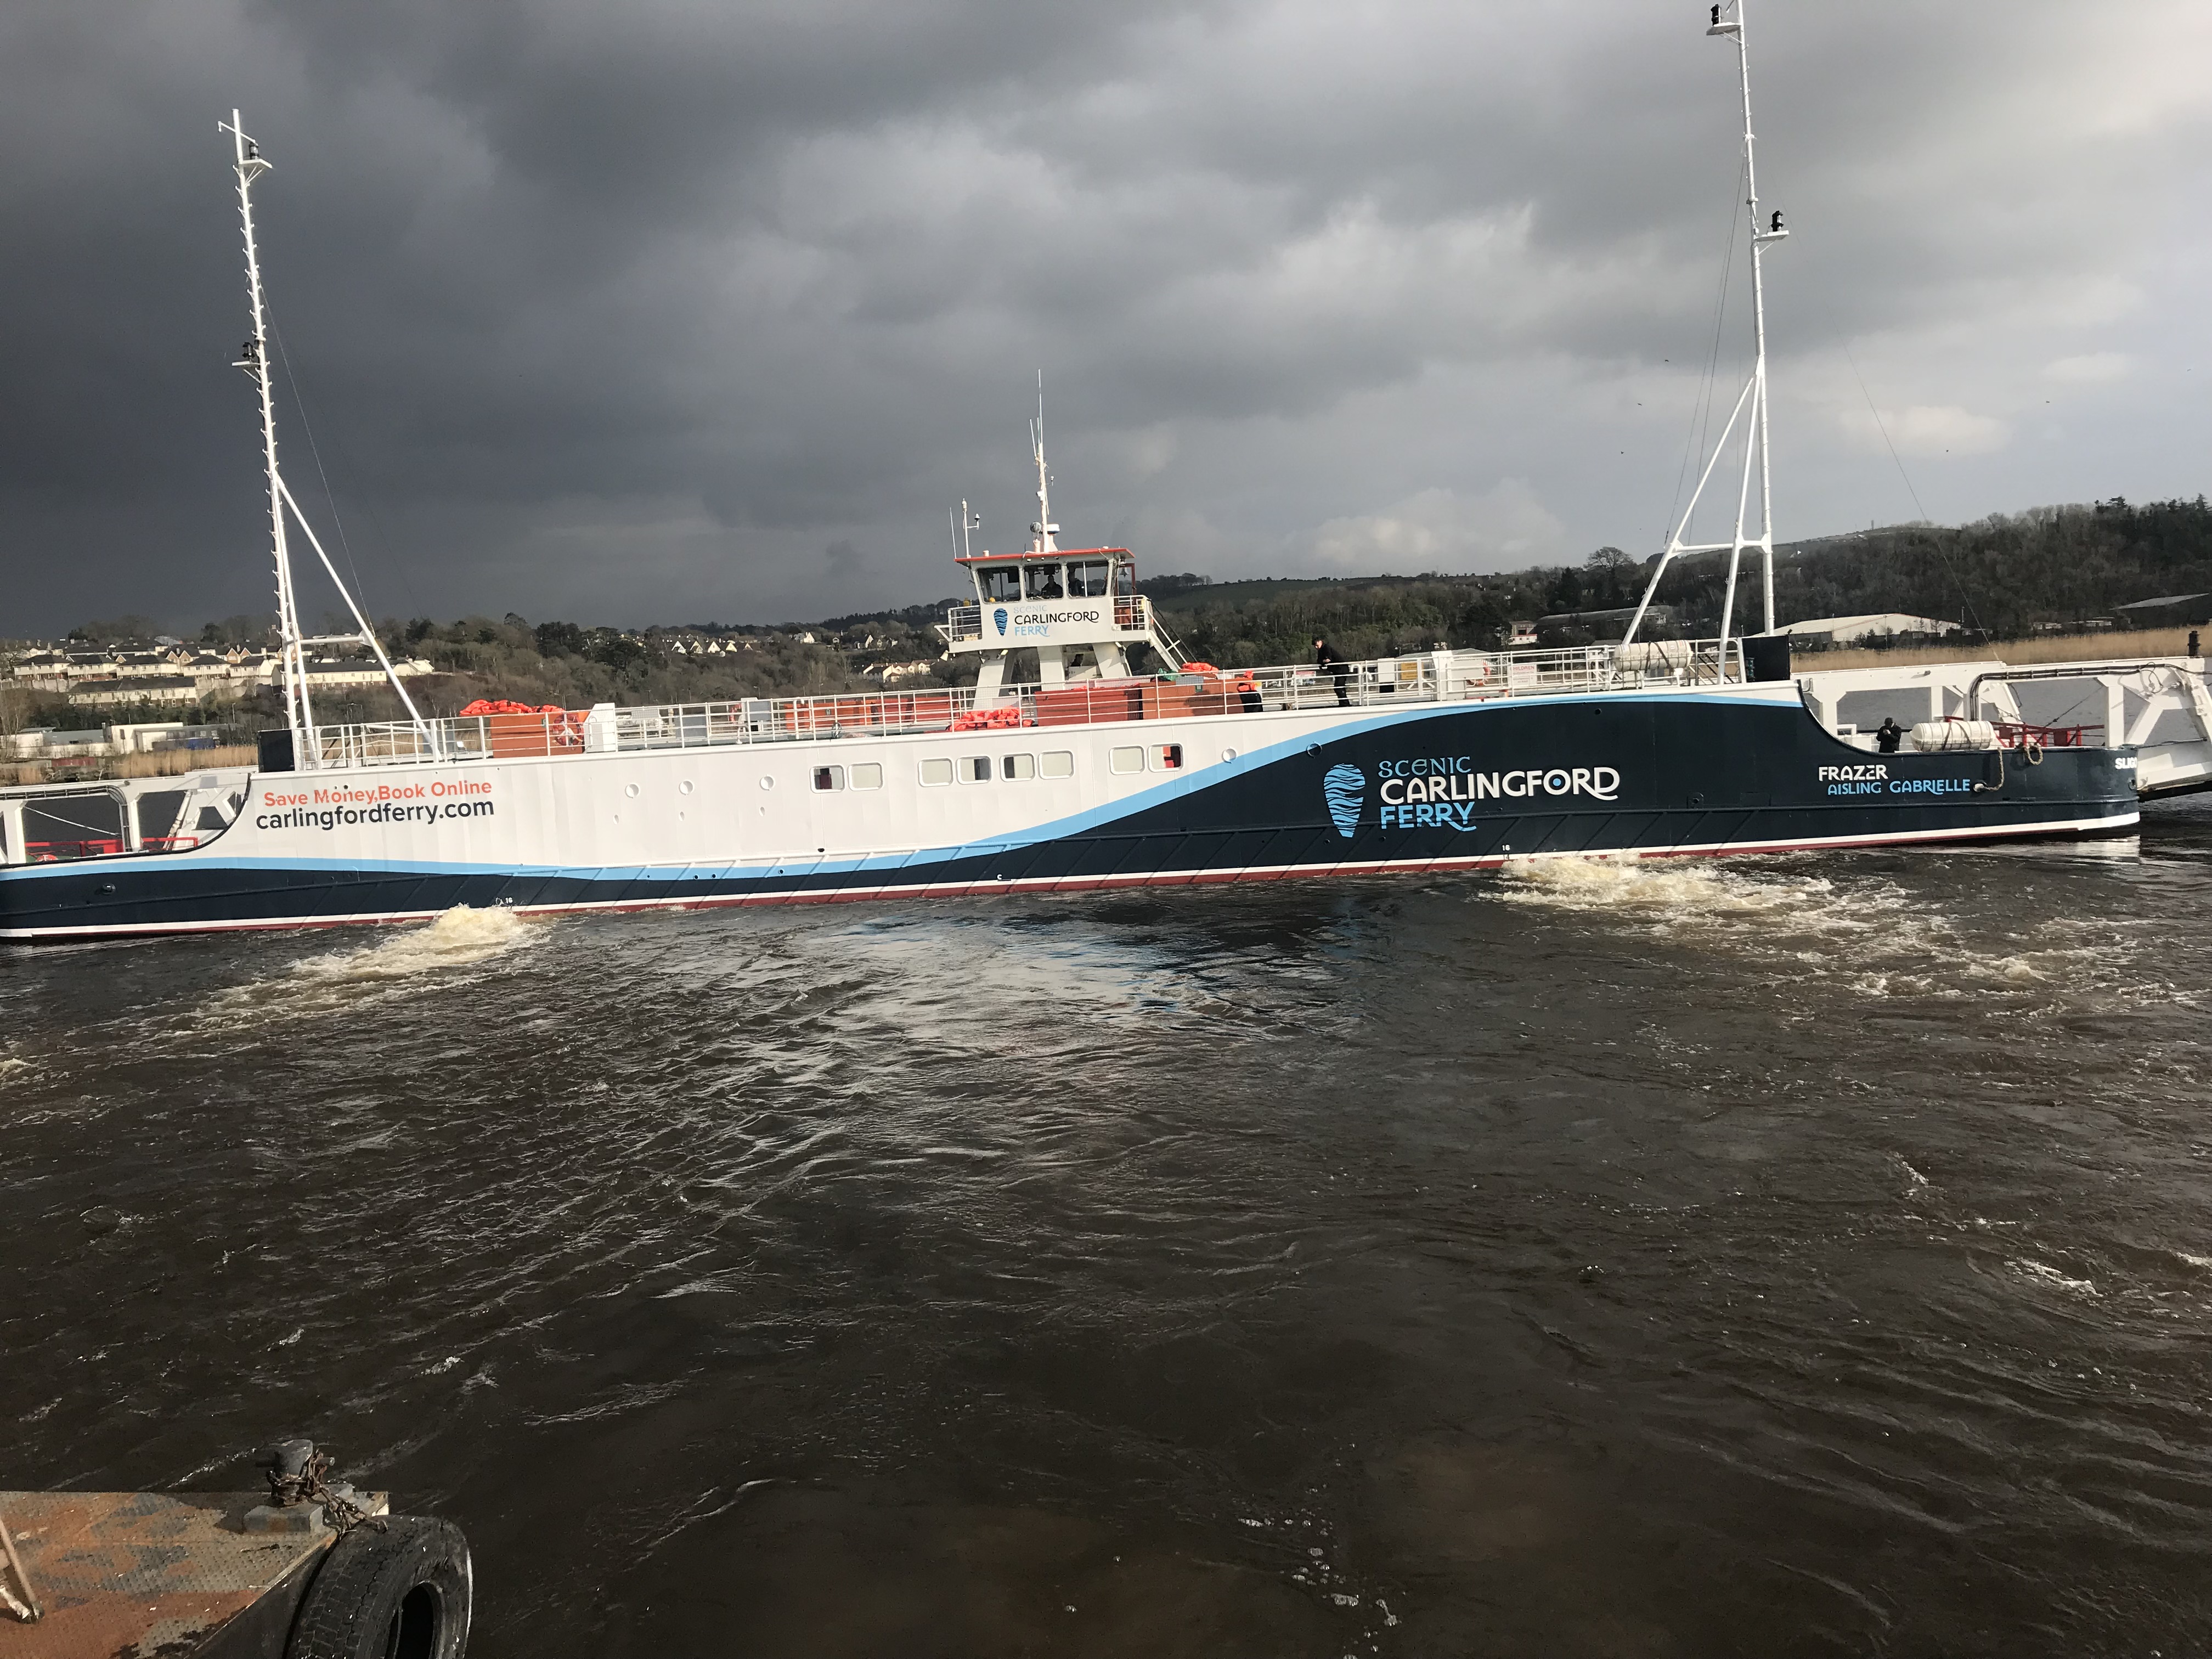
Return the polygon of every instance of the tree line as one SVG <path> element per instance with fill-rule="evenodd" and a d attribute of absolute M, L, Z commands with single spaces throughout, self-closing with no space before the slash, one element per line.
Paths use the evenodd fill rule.
<path fill-rule="evenodd" d="M 1777 550 L 1776 608 L 1778 620 L 1892 611 L 1952 621 L 1997 639 L 2112 615 L 2120 605 L 2170 593 L 2212 592 L 2212 510 L 2203 495 L 2134 505 L 2121 498 L 1993 516 L 1964 526 L 1904 525 L 1784 545 Z M 579 708 L 603 702 L 659 704 L 872 690 L 861 671 L 870 661 L 933 659 L 931 684 L 972 683 L 975 663 L 940 661 L 942 603 L 835 617 L 799 629 L 708 623 L 636 631 L 507 616 L 383 623 L 378 632 L 391 654 L 430 660 L 438 677 L 416 683 L 427 713 L 448 714 L 478 696 Z M 1498 574 L 1215 583 L 1196 572 L 1157 576 L 1140 583 L 1187 656 L 1229 668 L 1305 660 L 1320 637 L 1352 659 L 1437 647 L 1499 648 L 1515 623 L 1634 605 L 1647 586 L 1653 564 L 1607 546 L 1581 562 Z M 1704 555 L 1670 566 L 1656 597 L 1673 615 L 1647 633 L 1710 635 L 1718 626 L 1726 556 Z M 392 718 L 398 704 L 386 688 L 326 692 L 318 704 L 331 720 Z M 210 646 L 265 643 L 270 618 L 238 616 L 204 625 L 196 641 Z M 149 639 L 155 624 L 135 617 L 74 629 L 71 638 L 98 644 Z M 71 723 L 64 701 L 17 696 L 16 723 Z M 1756 557 L 1747 560 L 1738 591 L 1738 626 L 1760 614 Z M 1619 622 L 1558 625 L 1547 632 L 1554 644 L 1619 635 Z M 707 656 L 676 652 L 674 642 L 707 635 L 747 647 Z"/>

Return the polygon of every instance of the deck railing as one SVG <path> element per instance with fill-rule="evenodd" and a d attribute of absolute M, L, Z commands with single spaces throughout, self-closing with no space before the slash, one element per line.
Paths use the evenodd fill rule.
<path fill-rule="evenodd" d="M 1475 702 L 1662 685 L 1721 684 L 1719 645 L 1713 641 L 1668 641 L 1625 647 L 1606 645 L 1543 652 L 1490 653 L 1443 649 L 1318 668 L 1306 665 L 1008 687 L 980 702 L 975 687 L 962 687 L 572 711 L 507 714 L 314 727 L 304 749 L 319 768 L 408 765 L 608 752 L 635 752 L 936 732 L 953 733 L 1009 726 L 1112 724 L 1168 718 L 1337 708 L 1379 708 L 1439 702 Z M 1744 678 L 1740 642 L 1731 641 L 1729 680 Z"/>

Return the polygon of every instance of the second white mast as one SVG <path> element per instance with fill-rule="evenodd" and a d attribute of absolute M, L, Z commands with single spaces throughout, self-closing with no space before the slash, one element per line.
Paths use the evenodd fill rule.
<path fill-rule="evenodd" d="M 1746 27 L 1747 0 L 1711 6 L 1708 35 L 1731 38 L 1738 47 L 1743 121 L 1743 170 L 1752 232 L 1750 252 L 1755 356 L 1751 375 L 1652 575 L 1623 641 L 1633 641 L 1669 563 L 1682 555 L 1726 550 L 1729 556 L 1719 629 L 1721 672 L 1725 678 L 1741 562 L 1745 551 L 1756 547 L 1761 556 L 1764 630 L 1775 628 L 1773 535 L 1762 258 L 1766 247 L 1788 237 L 1778 210 L 1764 228 L 1759 223 Z M 1733 536 L 1729 542 L 1688 544 L 1684 539 L 1707 485 L 1740 421 L 1743 422 L 1741 472 Z M 1749 534 L 1751 497 L 1755 466 L 1758 488 L 1758 531 Z"/>

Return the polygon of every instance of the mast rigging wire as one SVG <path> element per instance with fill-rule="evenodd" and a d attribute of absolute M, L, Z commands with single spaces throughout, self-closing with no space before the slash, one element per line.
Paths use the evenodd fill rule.
<path fill-rule="evenodd" d="M 1844 342 L 1844 352 L 1884 443 L 1914 504 L 1921 523 L 1933 529 L 1933 526 L 1911 481 L 1856 362 L 1849 341 Z M 1970 594 L 1938 538 L 1931 538 L 1931 544 L 1958 592 L 1978 632 L 1988 633 L 1973 605 Z"/>
<path fill-rule="evenodd" d="M 282 335 L 272 317 L 267 325 L 295 404 L 325 494 L 333 527 L 343 553 L 356 593 L 360 595 L 364 610 L 368 609 L 365 585 L 360 577 L 307 413 L 307 404 L 297 383 Z"/>
<path fill-rule="evenodd" d="M 1725 318 L 1725 306 L 1732 279 L 1735 246 L 1743 213 L 1745 191 L 1743 159 L 1740 156 L 1731 222 L 1716 301 L 1712 343 L 1698 398 L 1693 401 L 1677 484 L 1666 520 L 1666 535 L 1672 536 L 1688 467 L 1694 458 L 1704 455 L 1710 428 Z"/>

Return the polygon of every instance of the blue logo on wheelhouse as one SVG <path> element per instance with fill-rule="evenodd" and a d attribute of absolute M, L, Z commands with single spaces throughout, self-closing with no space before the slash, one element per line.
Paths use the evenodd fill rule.
<path fill-rule="evenodd" d="M 994 620 L 998 634 L 1003 637 L 1006 632 L 1009 618 L 1007 611 L 1004 608 L 996 608 L 993 613 Z"/>
<path fill-rule="evenodd" d="M 1323 777 L 1323 791 L 1329 814 L 1340 836 L 1349 840 L 1356 835 L 1363 803 L 1366 778 L 1360 767 L 1344 763 L 1330 769 Z"/>

